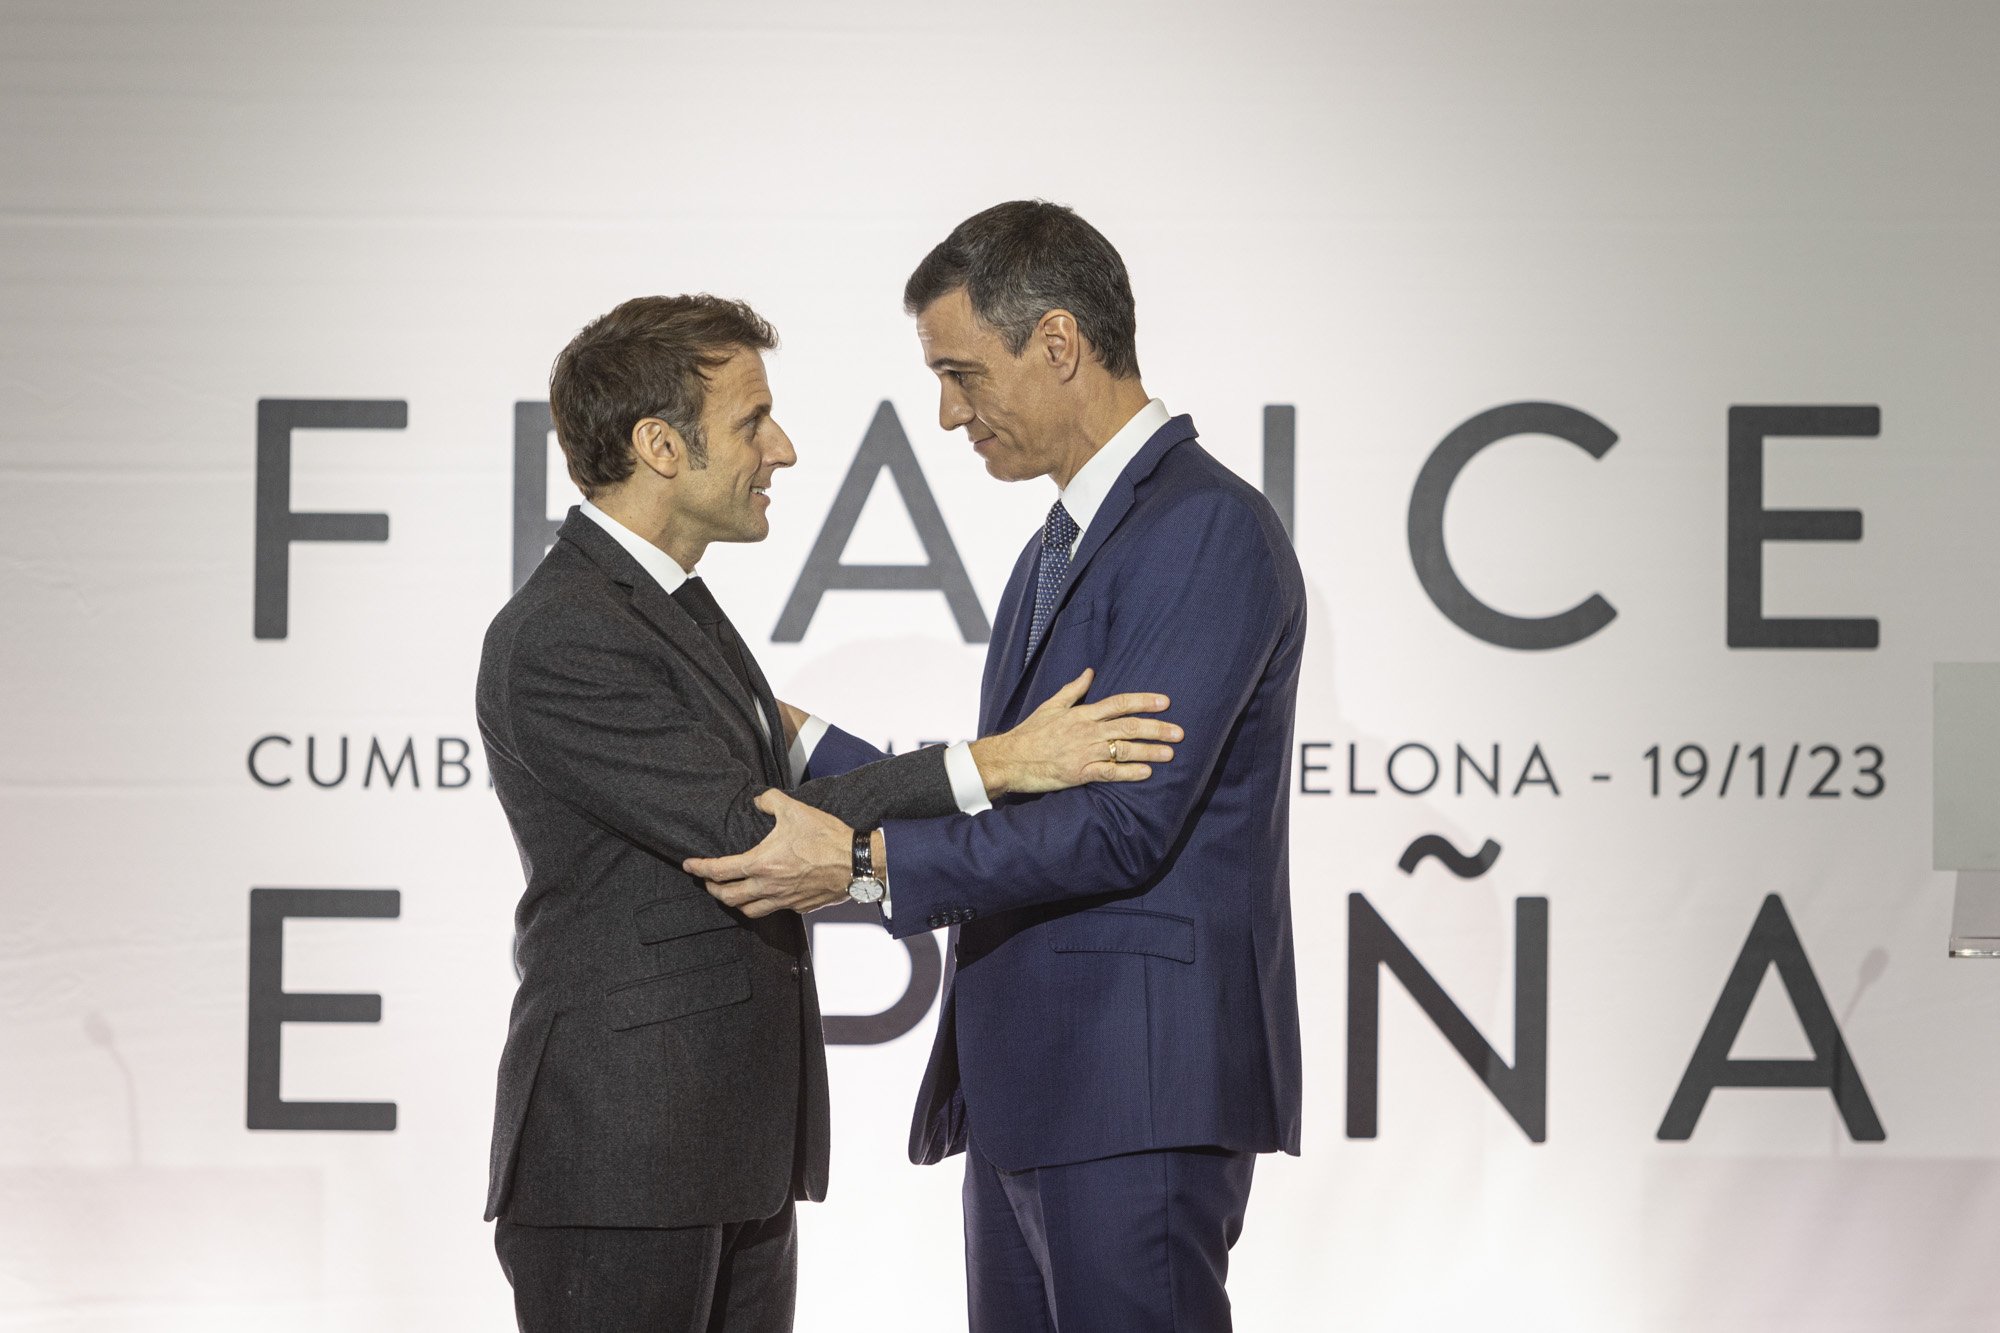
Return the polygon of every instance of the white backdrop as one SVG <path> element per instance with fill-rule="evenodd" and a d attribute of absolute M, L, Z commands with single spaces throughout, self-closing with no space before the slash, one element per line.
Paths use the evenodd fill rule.
<path fill-rule="evenodd" d="M 1930 679 L 1936 660 L 2000 661 L 1996 328 L 2000 22 L 1986 5 L 1775 3 L 1072 4 L 495 2 L 146 5 L 10 0 L 0 18 L 0 1180 L 0 1324 L 61 1330 L 506 1327 L 509 1296 L 479 1216 L 519 865 L 476 754 L 466 787 L 439 787 L 437 738 L 475 738 L 470 697 L 481 631 L 510 590 L 513 403 L 543 396 L 547 364 L 575 327 L 630 294 L 704 289 L 748 298 L 784 335 L 771 378 L 801 462 L 779 479 L 767 543 L 713 551 L 703 568 L 785 696 L 897 747 L 965 734 L 981 662 L 935 593 L 830 592 L 801 643 L 765 643 L 879 402 L 893 403 L 988 615 L 1049 490 L 996 484 L 935 421 L 935 393 L 898 300 L 906 272 L 963 215 L 1024 194 L 1070 202 L 1121 246 L 1137 288 L 1145 381 L 1242 475 L 1261 481 L 1263 407 L 1297 407 L 1296 534 L 1314 617 L 1297 734 L 1325 793 L 1295 796 L 1294 889 L 1307 1065 L 1305 1156 L 1264 1160 L 1230 1281 L 1243 1329 L 1966 1330 L 1991 1327 L 1991 1251 L 2000 1238 L 2000 970 L 1944 958 L 1951 880 L 1930 868 Z M 931 1018 L 888 1045 L 836 1047 L 833 1197 L 803 1214 L 802 1330 L 963 1328 L 955 1168 L 914 1169 L 902 1151 Z M 1779 894 L 1887 1138 L 1857 1143 L 1826 1089 L 1717 1089 L 1685 1141 L 1657 1134 L 1766 895 Z M 1547 1140 L 1533 1143 L 1385 971 L 1377 1137 L 1348 1137 L 1349 894 L 1382 916 L 1503 1058 L 1514 1061 L 1515 900 L 1548 900 Z M 1729 409 L 1759 403 L 1877 406 L 1878 436 L 1770 445 L 1767 504 L 1864 512 L 1863 540 L 1768 547 L 1766 613 L 1878 618 L 1877 649 L 1732 650 L 1726 634 Z M 246 1128 L 250 890 L 395 888 L 395 920 L 293 920 L 282 953 L 285 990 L 379 993 L 381 1022 L 285 1027 L 282 1096 L 396 1103 L 393 1133 Z M 1418 583 L 1405 525 L 1419 469 L 1461 421 L 1523 399 L 1587 411 L 1620 437 L 1600 461 L 1545 435 L 1495 445 L 1458 478 L 1444 526 L 1453 562 L 1479 597 L 1517 615 L 1550 615 L 1599 591 L 1619 613 L 1599 634 L 1552 652 L 1495 647 L 1453 624 Z M 287 636 L 252 637 L 258 402 L 278 398 L 402 400 L 405 429 L 297 434 L 292 509 L 388 514 L 387 542 L 292 545 Z M 863 926 L 819 931 L 827 1010 L 876 1012 L 904 988 L 902 949 Z M 1806 1030 L 1773 976 L 1733 1045 L 1737 1059 L 1804 1057 Z M 845 560 L 918 561 L 918 535 L 887 483 L 873 493 Z M 1484 877 L 1396 864 L 1415 838 L 1504 849 Z M 1442 754 L 1446 780 L 1420 797 L 1388 789 L 1387 754 L 1410 741 Z M 369 742 L 417 755 L 422 786 L 362 782 Z M 1501 746 L 1502 791 L 1452 788 L 1454 745 L 1486 760 Z M 1701 744 L 1713 771 L 1685 800 L 1671 761 Z M 325 776 L 346 736 L 349 778 L 322 789 L 304 771 L 309 736 Z M 1808 797 L 1836 746 L 1839 799 Z M 1553 780 L 1514 789 L 1536 745 Z"/>

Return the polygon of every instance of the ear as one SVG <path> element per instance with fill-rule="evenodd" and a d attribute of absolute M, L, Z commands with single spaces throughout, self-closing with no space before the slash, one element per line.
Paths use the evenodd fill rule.
<path fill-rule="evenodd" d="M 636 463 L 667 479 L 675 477 L 685 464 L 687 457 L 686 443 L 678 430 L 657 417 L 645 417 L 635 424 L 631 433 L 631 443 Z"/>
<path fill-rule="evenodd" d="M 1042 361 L 1055 372 L 1059 380 L 1066 383 L 1075 377 L 1089 353 L 1073 315 L 1065 309 L 1057 308 L 1046 313 L 1038 323 L 1030 344 Z"/>

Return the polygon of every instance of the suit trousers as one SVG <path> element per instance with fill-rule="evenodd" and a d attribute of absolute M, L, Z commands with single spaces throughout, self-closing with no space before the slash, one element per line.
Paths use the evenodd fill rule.
<path fill-rule="evenodd" d="M 518 1327 L 527 1333 L 791 1333 L 795 1300 L 797 1247 L 794 1205 L 789 1200 L 779 1214 L 760 1221 L 673 1228 L 539 1227 L 498 1221 L 494 1240 L 502 1267 L 514 1289 Z"/>
<path fill-rule="evenodd" d="M 963 1195 L 970 1333 L 1226 1333 L 1232 1323 L 1225 1285 L 1229 1252 L 1243 1229 L 1255 1154 L 1212 1148 L 1160 1150 L 1016 1172 L 1002 1171 L 980 1152 L 975 1123 L 968 1151 Z"/>

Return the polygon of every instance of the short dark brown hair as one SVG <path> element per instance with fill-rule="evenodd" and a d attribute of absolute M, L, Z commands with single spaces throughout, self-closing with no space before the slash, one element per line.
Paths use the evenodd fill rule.
<path fill-rule="evenodd" d="M 1042 317 L 1055 308 L 1069 311 L 1105 369 L 1116 379 L 1137 377 L 1135 303 L 1124 262 L 1109 240 L 1068 207 L 1043 200 L 1017 200 L 993 206 L 961 222 L 919 265 L 905 285 L 905 312 L 916 316 L 949 291 L 964 287 L 977 318 L 1000 334 L 1011 354 L 1018 356 Z"/>
<path fill-rule="evenodd" d="M 584 327 L 559 354 L 552 369 L 549 389 L 551 414 L 572 480 L 587 497 L 629 478 L 635 465 L 630 443 L 632 429 L 641 418 L 657 417 L 675 428 L 687 443 L 691 464 L 698 469 L 707 463 L 706 441 L 700 425 L 709 372 L 743 349 L 770 351 L 778 345 L 775 330 L 746 303 L 705 294 L 633 297 Z"/>

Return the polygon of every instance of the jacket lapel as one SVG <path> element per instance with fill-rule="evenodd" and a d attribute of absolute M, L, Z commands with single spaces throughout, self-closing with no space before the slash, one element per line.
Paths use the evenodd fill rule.
<path fill-rule="evenodd" d="M 1152 435 L 1117 478 L 1078 544 L 1045 631 L 1033 654 L 1025 656 L 1025 629 L 1020 644 L 1014 646 L 1014 660 L 1021 663 L 1012 687 L 1004 697 L 1011 708 L 1021 685 L 1031 677 L 1037 661 L 1053 635 L 1056 623 L 1091 561 L 1134 505 L 1137 490 L 1171 449 L 1196 436 L 1191 417 L 1185 414 L 1173 417 Z M 1032 619 L 1031 597 L 1029 603 L 1026 613 L 1014 608 L 1024 626 Z"/>
<path fill-rule="evenodd" d="M 1000 711 L 1019 685 L 1032 609 L 1031 589 L 1039 557 L 1039 537 L 1031 537 L 1017 563 L 1000 602 L 982 678 L 979 736 L 994 734 L 999 728 Z"/>
<path fill-rule="evenodd" d="M 665 638 L 676 654 L 704 673 L 738 711 L 757 737 L 762 735 L 756 716 L 757 701 L 745 698 L 739 683 L 715 646 L 682 607 L 608 535 L 577 508 L 572 509 L 558 533 L 557 541 L 568 541 L 602 570 L 612 582 L 628 590 L 634 610 Z M 753 679 L 762 684 L 762 677 L 752 665 Z"/>

